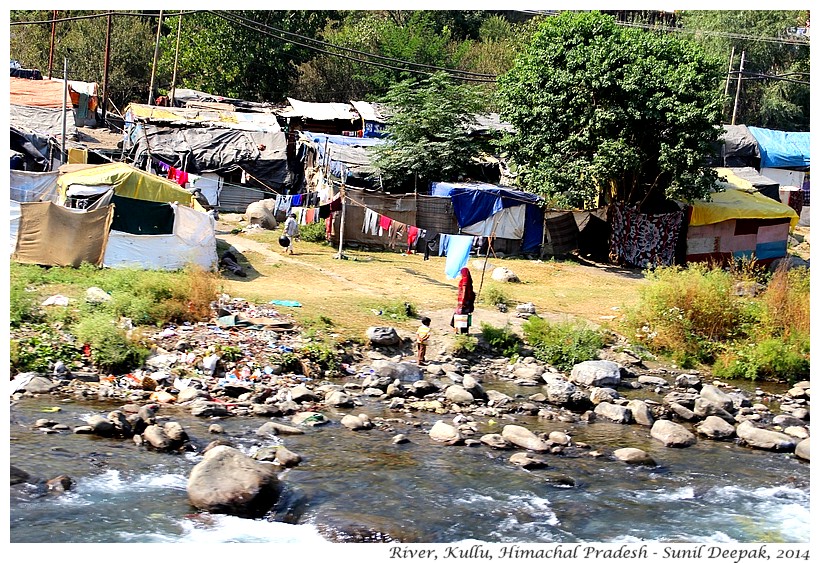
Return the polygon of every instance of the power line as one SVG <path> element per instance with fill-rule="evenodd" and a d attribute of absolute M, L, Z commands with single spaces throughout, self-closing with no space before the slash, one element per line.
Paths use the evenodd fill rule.
<path fill-rule="evenodd" d="M 285 35 L 292 36 L 304 41 L 308 41 L 317 43 L 321 45 L 357 54 L 407 65 L 416 66 L 427 69 L 444 71 L 449 72 L 456 72 L 460 74 L 484 78 L 490 78 L 494 80 L 498 76 L 484 73 L 476 73 L 432 65 L 423 64 L 362 51 L 351 48 L 338 45 L 321 40 L 290 32 L 240 16 L 226 12 L 211 12 L 223 18 L 222 14 L 227 14 L 234 18 L 243 20 L 244 22 L 263 27 Z"/>
<path fill-rule="evenodd" d="M 343 58 L 360 63 L 397 71 L 402 71 L 432 76 L 433 72 L 404 67 L 400 67 L 363 59 L 340 53 L 336 53 L 302 42 L 290 39 L 286 39 L 276 35 L 267 30 L 268 26 L 254 22 L 255 25 L 261 26 L 266 29 L 258 29 L 232 15 L 214 13 L 219 17 L 253 30 L 296 45 L 332 56 Z M 453 78 L 472 82 L 495 83 L 495 78 L 490 79 L 491 75 L 483 75 L 489 78 L 483 78 L 467 76 L 462 76 L 462 72 L 455 69 L 444 69 L 441 67 L 427 67 L 430 68 L 440 68 L 451 75 Z M 400 61 L 410 65 L 417 65 L 420 63 L 414 63 L 407 61 Z M 367 56 L 378 56 L 367 53 L 359 52 Z M 341 49 L 349 49 L 333 45 L 333 47 Z M 319 41 L 308 38 L 304 38 L 309 41 Z"/>

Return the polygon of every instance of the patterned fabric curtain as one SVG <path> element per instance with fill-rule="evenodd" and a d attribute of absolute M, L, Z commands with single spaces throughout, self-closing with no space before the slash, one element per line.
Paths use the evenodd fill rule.
<path fill-rule="evenodd" d="M 639 213 L 636 209 L 622 204 L 612 204 L 609 209 L 611 230 L 609 258 L 615 263 L 636 266 L 641 268 L 673 265 L 676 246 L 684 217 L 684 211 L 652 215 Z"/>

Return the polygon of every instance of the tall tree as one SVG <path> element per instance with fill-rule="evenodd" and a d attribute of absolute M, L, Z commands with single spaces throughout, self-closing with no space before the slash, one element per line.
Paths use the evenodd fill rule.
<path fill-rule="evenodd" d="M 402 191 L 415 188 L 422 192 L 433 181 L 446 181 L 457 180 L 469 168 L 472 158 L 480 153 L 483 147 L 470 137 L 470 126 L 475 124 L 474 115 L 482 110 L 483 99 L 476 90 L 467 86 L 454 84 L 446 73 L 440 72 L 422 81 L 406 80 L 393 86 L 383 101 L 394 111 L 386 127 L 391 142 L 374 148 L 374 164 L 381 175 L 385 191 Z"/>
<path fill-rule="evenodd" d="M 720 134 L 716 125 L 724 97 L 716 88 L 722 78 L 717 62 L 692 43 L 678 37 L 617 26 L 612 18 L 596 12 L 566 13 L 542 21 L 535 35 L 510 72 L 498 79 L 501 113 L 517 130 L 505 143 L 519 169 L 519 181 L 525 189 L 542 194 L 558 205 L 573 207 L 595 206 L 612 200 L 636 204 L 667 198 L 689 200 L 707 196 L 717 175 L 702 163 Z"/>
<path fill-rule="evenodd" d="M 309 42 L 299 37 L 313 37 L 333 15 L 331 11 L 286 11 L 254 10 L 222 12 L 197 12 L 183 16 L 178 60 L 177 85 L 225 96 L 257 101 L 281 102 L 288 95 L 292 83 L 297 75 L 297 65 L 314 57 L 314 51 L 301 45 Z M 162 43 L 160 87 L 169 88 L 173 74 L 173 66 L 176 55 L 176 17 L 168 26 L 174 30 L 164 36 Z"/>
<path fill-rule="evenodd" d="M 683 11 L 679 19 L 684 28 L 692 33 L 704 48 L 723 62 L 723 68 L 728 70 L 733 47 L 735 52 L 733 68 L 738 71 L 741 53 L 745 51 L 744 71 L 747 79 L 742 81 L 736 122 L 763 127 L 791 131 L 809 131 L 810 99 L 809 72 L 810 51 L 808 39 L 803 40 L 797 32 L 801 29 L 805 31 L 809 24 L 809 10 L 732 10 L 728 11 Z M 730 123 L 735 104 L 725 104 L 723 122 Z M 731 95 L 736 91 L 737 82 L 734 76 L 729 91 Z M 753 75 L 781 76 L 789 80 L 781 80 Z"/>

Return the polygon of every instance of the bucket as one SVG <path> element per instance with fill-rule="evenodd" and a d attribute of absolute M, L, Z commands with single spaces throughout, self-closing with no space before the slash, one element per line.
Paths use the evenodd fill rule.
<path fill-rule="evenodd" d="M 458 333 L 467 333 L 471 324 L 471 315 L 467 314 L 456 314 L 453 319 L 453 323 L 454 327 Z"/>

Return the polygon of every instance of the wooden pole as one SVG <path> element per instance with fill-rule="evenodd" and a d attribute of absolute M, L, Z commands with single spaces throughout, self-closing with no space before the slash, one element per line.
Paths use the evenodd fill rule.
<path fill-rule="evenodd" d="M 51 35 L 50 47 L 49 56 L 48 79 L 51 80 L 52 78 L 53 63 L 54 53 L 54 49 L 56 33 L 56 28 L 57 10 L 53 10 L 52 18 Z"/>
<path fill-rule="evenodd" d="M 735 96 L 734 105 L 731 122 L 732 126 L 736 124 L 736 119 L 742 82 L 742 74 L 744 69 L 745 57 L 745 49 L 741 54 L 740 69 L 738 74 L 737 87 Z"/>
<path fill-rule="evenodd" d="M 154 55 L 149 89 L 148 101 L 148 105 L 153 105 L 153 99 L 154 85 L 159 48 L 163 15 L 163 10 L 160 10 L 159 19 L 158 21 Z"/>
<path fill-rule="evenodd" d="M 340 223 L 339 242 L 339 249 L 338 253 L 334 258 L 340 259 L 344 259 L 343 246 L 344 241 L 345 221 L 346 215 L 345 186 L 343 182 L 340 189 L 340 195 L 342 202 L 342 206 Z"/>
<path fill-rule="evenodd" d="M 729 88 L 731 80 L 731 76 L 733 67 L 733 63 L 735 52 L 735 48 L 733 45 L 730 57 L 729 68 L 728 70 L 724 94 L 726 96 L 728 96 Z"/>
<path fill-rule="evenodd" d="M 112 16 L 110 12 L 107 17 L 107 24 L 105 48 L 104 61 L 103 88 L 102 113 L 102 119 L 104 125 L 107 112 L 107 101 L 109 97 L 108 84 L 110 60 L 110 44 L 112 25 Z"/>
<path fill-rule="evenodd" d="M 67 160 L 66 149 L 67 111 L 68 84 L 67 75 L 67 58 L 64 57 L 64 79 L 63 102 L 62 128 L 61 157 L 62 164 L 65 164 Z"/>
<path fill-rule="evenodd" d="M 172 83 L 171 87 L 170 106 L 173 107 L 175 100 L 175 90 L 177 74 L 179 49 L 181 33 L 181 27 L 182 13 L 180 12 L 179 16 L 175 51 L 175 55 L 173 73 Z"/>

